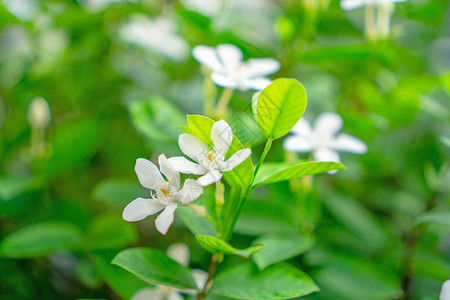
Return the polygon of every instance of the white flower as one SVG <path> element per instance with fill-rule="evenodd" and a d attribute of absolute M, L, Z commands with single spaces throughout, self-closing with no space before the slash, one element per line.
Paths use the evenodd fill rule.
<path fill-rule="evenodd" d="M 225 157 L 229 149 L 233 139 L 233 134 L 231 128 L 223 119 L 214 123 L 212 127 L 210 135 L 214 145 L 211 149 L 196 137 L 190 134 L 182 134 L 179 136 L 178 143 L 182 152 L 197 163 L 192 162 L 183 157 L 173 157 L 168 159 L 179 172 L 187 174 L 204 175 L 196 180 L 203 186 L 209 185 L 221 179 L 223 173 L 231 170 L 237 166 L 250 156 L 251 150 L 247 148 L 238 151 L 225 161 Z"/>
<path fill-rule="evenodd" d="M 192 291 L 185 291 L 170 287 L 159 285 L 153 288 L 144 288 L 135 293 L 130 300 L 184 300 L 180 293 L 181 292 L 192 294 Z M 167 250 L 167 255 L 171 258 L 179 263 L 184 266 L 188 266 L 189 262 L 189 251 L 188 247 L 184 244 L 172 244 Z M 196 284 L 199 289 L 202 289 L 207 281 L 208 275 L 204 270 L 195 269 L 191 271 Z"/>
<path fill-rule="evenodd" d="M 316 118 L 313 128 L 306 120 L 301 119 L 294 127 L 291 131 L 294 135 L 288 137 L 284 142 L 283 146 L 286 151 L 291 152 L 312 152 L 313 156 L 316 161 L 335 162 L 340 162 L 338 151 L 349 152 L 359 154 L 367 153 L 367 146 L 361 141 L 354 137 L 344 133 L 336 134 L 342 129 L 343 123 L 342 119 L 338 114 L 332 113 L 324 113 Z"/>
<path fill-rule="evenodd" d="M 143 15 L 134 15 L 131 20 L 121 28 L 120 33 L 121 38 L 126 41 L 137 45 L 148 51 L 161 55 L 176 61 L 182 61 L 186 60 L 189 54 L 189 45 L 185 40 L 176 34 L 176 26 L 172 20 L 161 16 L 153 19 L 147 17 Z"/>
<path fill-rule="evenodd" d="M 439 298 L 439 300 L 450 300 L 450 279 L 444 282 L 442 286 Z"/>
<path fill-rule="evenodd" d="M 347 11 L 350 10 L 356 9 L 367 5 L 376 6 L 380 6 L 385 4 L 392 3 L 404 2 L 407 0 L 341 0 L 340 5 L 342 9 Z"/>
<path fill-rule="evenodd" d="M 258 58 L 250 59 L 244 63 L 243 58 L 243 54 L 241 50 L 235 46 L 230 44 L 221 44 L 214 48 L 202 45 L 194 47 L 192 53 L 194 58 L 200 63 L 212 70 L 211 79 L 219 86 L 236 89 L 243 91 L 250 90 L 262 90 L 272 81 L 264 76 L 277 72 L 280 68 L 280 64 L 277 60 L 270 58 Z"/>
<path fill-rule="evenodd" d="M 174 213 L 179 203 L 186 204 L 191 202 L 198 198 L 203 192 L 201 185 L 194 180 L 188 179 L 184 182 L 184 186 L 180 191 L 180 175 L 170 163 L 164 154 L 161 154 L 158 159 L 160 170 L 150 161 L 142 158 L 137 159 L 135 167 L 135 171 L 142 186 L 154 191 L 149 199 L 139 198 L 134 200 L 126 206 L 123 212 L 123 219 L 127 221 L 139 221 L 162 210 L 162 213 L 156 218 L 155 223 L 156 228 L 161 234 L 165 235 L 170 227 L 174 220 Z M 168 181 L 163 178 L 161 174 L 164 174 Z"/>
<path fill-rule="evenodd" d="M 35 19 L 39 12 L 39 2 L 35 0 L 3 0 L 1 4 L 5 5 L 6 9 L 12 14 L 20 20 L 20 21 L 25 22 L 31 21 Z"/>

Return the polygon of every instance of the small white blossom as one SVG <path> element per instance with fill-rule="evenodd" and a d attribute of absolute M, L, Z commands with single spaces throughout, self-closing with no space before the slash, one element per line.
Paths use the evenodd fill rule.
<path fill-rule="evenodd" d="M 251 150 L 247 148 L 238 151 L 225 161 L 225 157 L 231 145 L 233 138 L 233 134 L 231 128 L 223 119 L 214 123 L 212 127 L 210 135 L 214 145 L 210 150 L 207 145 L 191 134 L 182 134 L 179 136 L 178 143 L 182 152 L 187 156 L 194 160 L 196 163 L 190 161 L 183 157 L 173 157 L 168 159 L 179 172 L 187 174 L 204 175 L 196 180 L 203 186 L 209 185 L 221 179 L 223 173 L 231 170 L 240 164 L 251 155 Z"/>
<path fill-rule="evenodd" d="M 280 64 L 277 60 L 270 58 L 254 58 L 244 62 L 243 59 L 243 54 L 241 50 L 235 46 L 230 44 L 222 44 L 214 48 L 202 45 L 194 47 L 192 52 L 193 56 L 197 61 L 211 70 L 211 79 L 219 86 L 236 89 L 243 91 L 252 90 L 262 90 L 272 81 L 264 76 L 277 72 L 280 68 Z"/>
<path fill-rule="evenodd" d="M 312 152 L 313 156 L 316 161 L 333 162 L 340 162 L 339 151 L 361 154 L 367 152 L 367 146 L 361 141 L 354 137 L 344 133 L 337 134 L 342 129 L 343 123 L 342 119 L 338 114 L 332 113 L 322 113 L 315 121 L 312 127 L 306 120 L 302 119 L 297 123 L 291 131 L 293 135 L 286 138 L 283 145 L 284 149 L 289 152 Z"/>
<path fill-rule="evenodd" d="M 341 0 L 340 5 L 342 9 L 347 11 L 350 10 L 356 9 L 367 5 L 376 6 L 381 6 L 385 4 L 403 2 L 407 1 L 405 0 Z"/>
<path fill-rule="evenodd" d="M 140 182 L 143 187 L 153 190 L 150 199 L 140 198 L 136 199 L 126 206 L 123 212 L 123 219 L 127 221 L 139 221 L 162 210 L 161 214 L 156 218 L 155 223 L 156 228 L 161 234 L 165 235 L 170 227 L 174 220 L 174 213 L 179 203 L 186 204 L 195 200 L 203 193 L 203 189 L 199 183 L 192 179 L 186 179 L 184 186 L 180 191 L 180 175 L 170 163 L 164 154 L 161 154 L 158 159 L 160 170 L 150 161 L 142 158 L 137 159 L 135 167 L 135 171 Z M 167 181 L 162 177 L 161 172 L 169 180 Z"/>
<path fill-rule="evenodd" d="M 132 300 L 184 300 L 183 296 L 181 296 L 180 292 L 191 294 L 193 294 L 192 291 L 187 291 L 161 285 L 157 285 L 156 287 L 150 288 L 144 288 L 135 293 L 131 299 Z M 189 262 L 189 256 L 190 256 L 188 247 L 184 244 L 172 244 L 167 250 L 167 255 L 171 258 L 176 261 L 180 264 L 184 266 L 188 266 Z M 197 269 L 192 270 L 192 275 L 196 284 L 199 289 L 202 289 L 207 281 L 208 275 L 205 271 Z"/>
<path fill-rule="evenodd" d="M 153 19 L 147 17 L 143 15 L 133 15 L 129 23 L 127 23 L 121 28 L 120 33 L 121 38 L 126 41 L 137 45 L 150 52 L 155 53 L 176 61 L 182 61 L 186 60 L 189 54 L 189 46 L 187 42 L 176 33 L 176 24 L 170 19 L 161 16 Z"/>
<path fill-rule="evenodd" d="M 439 300 L 450 300 L 450 279 L 449 279 L 445 281 L 442 286 L 439 298 Z"/>
<path fill-rule="evenodd" d="M 24 22 L 33 21 L 37 16 L 40 10 L 40 5 L 38 1 L 34 0 L 4 0 L 0 2 L 0 4 L 4 5 L 8 11 L 21 21 Z"/>

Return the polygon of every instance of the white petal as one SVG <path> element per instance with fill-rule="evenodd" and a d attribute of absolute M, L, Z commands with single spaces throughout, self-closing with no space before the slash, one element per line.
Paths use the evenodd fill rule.
<path fill-rule="evenodd" d="M 198 269 L 193 269 L 192 271 L 192 275 L 196 284 L 199 289 L 203 289 L 205 285 L 208 278 L 208 273 L 202 270 Z"/>
<path fill-rule="evenodd" d="M 215 171 L 211 171 L 204 175 L 198 178 L 197 181 L 199 183 L 203 186 L 206 186 L 216 182 L 222 178 L 222 173 L 218 172 L 220 171 L 213 170 Z"/>
<path fill-rule="evenodd" d="M 147 288 L 143 288 L 137 291 L 130 299 L 131 300 L 162 300 L 165 295 L 165 289 L 158 286 L 157 287 Z"/>
<path fill-rule="evenodd" d="M 189 249 L 185 244 L 179 243 L 175 243 L 177 244 L 172 244 L 167 250 L 167 255 L 174 260 L 180 264 L 184 266 L 188 266 L 190 257 Z"/>
<path fill-rule="evenodd" d="M 177 290 L 170 290 L 170 291 L 167 295 L 167 300 L 184 300 L 184 296 L 183 298 Z"/>
<path fill-rule="evenodd" d="M 156 218 L 155 223 L 156 228 L 161 234 L 165 235 L 174 221 L 174 213 L 178 205 L 174 203 L 170 203 L 172 204 L 167 205 L 161 214 Z"/>
<path fill-rule="evenodd" d="M 255 59 L 250 59 L 246 62 L 244 66 L 245 66 L 246 75 L 249 77 L 263 77 L 272 74 L 276 72 L 280 69 L 281 65 L 280 62 L 274 59 L 270 58 L 257 58 Z"/>
<path fill-rule="evenodd" d="M 174 166 L 177 171 L 184 174 L 187 174 L 202 175 L 206 173 L 202 166 L 196 163 L 190 161 L 185 158 L 185 157 L 178 156 L 176 157 L 172 157 L 168 159 L 170 163 Z"/>
<path fill-rule="evenodd" d="M 192 51 L 192 54 L 195 59 L 200 63 L 205 66 L 214 71 L 221 71 L 223 70 L 223 66 L 222 64 L 219 60 L 217 56 L 216 52 L 214 48 L 202 45 L 198 45 L 200 46 L 195 46 Z"/>
<path fill-rule="evenodd" d="M 189 203 L 199 198 L 203 193 L 203 189 L 201 185 L 195 180 L 191 179 L 187 179 L 184 184 L 183 188 L 176 194 L 176 199 L 182 203 L 185 204 Z"/>
<path fill-rule="evenodd" d="M 291 132 L 295 133 L 296 135 L 300 135 L 306 137 L 310 137 L 312 133 L 311 125 L 310 124 L 307 120 L 302 118 L 297 123 L 291 130 Z"/>
<path fill-rule="evenodd" d="M 242 62 L 243 56 L 242 51 L 237 47 L 231 44 L 221 44 L 216 47 L 218 56 L 219 58 L 222 62 L 225 67 L 232 67 Z"/>
<path fill-rule="evenodd" d="M 231 128 L 227 122 L 223 120 L 221 120 L 214 123 L 211 130 L 211 138 L 213 142 L 215 150 L 224 156 L 225 156 L 232 142 L 233 138 L 233 134 Z"/>
<path fill-rule="evenodd" d="M 229 159 L 224 162 L 220 164 L 220 171 L 223 172 L 229 171 L 240 164 L 245 160 L 251 155 L 251 151 L 250 148 L 246 148 L 236 152 L 236 153 L 232 155 Z"/>
<path fill-rule="evenodd" d="M 139 181 L 143 187 L 154 190 L 161 186 L 165 181 L 157 167 L 150 161 L 146 159 L 142 158 L 137 158 L 135 166 L 135 171 L 137 175 Z"/>
<path fill-rule="evenodd" d="M 237 85 L 236 81 L 231 78 L 227 76 L 222 74 L 222 73 L 215 72 L 211 74 L 211 80 L 216 84 L 219 86 L 229 88 L 236 88 L 237 86 Z"/>
<path fill-rule="evenodd" d="M 192 159 L 197 162 L 200 154 L 208 153 L 208 149 L 206 145 L 196 137 L 190 134 L 188 134 L 184 133 L 179 136 L 178 143 L 181 150 L 184 154 Z"/>
<path fill-rule="evenodd" d="M 180 187 L 180 175 L 179 173 L 170 162 L 164 154 L 161 154 L 158 159 L 158 164 L 159 162 L 161 172 L 163 173 L 168 180 L 171 185 L 176 187 L 178 190 Z"/>
<path fill-rule="evenodd" d="M 122 215 L 124 220 L 131 222 L 135 221 L 139 221 L 145 218 L 150 215 L 152 215 L 163 209 L 164 205 L 159 202 L 159 201 L 155 199 L 151 199 L 137 198 L 127 205 L 124 210 Z"/>
<path fill-rule="evenodd" d="M 360 140 L 350 135 L 343 133 L 339 134 L 335 140 L 331 141 L 330 145 L 334 150 L 338 151 L 342 151 L 359 154 L 363 154 L 367 152 L 367 147 L 365 143 L 364 143 Z"/>
<path fill-rule="evenodd" d="M 439 298 L 439 300 L 450 300 L 450 279 L 444 282 L 442 286 Z"/>
<path fill-rule="evenodd" d="M 313 155 L 315 160 L 317 161 L 326 162 L 340 162 L 340 158 L 338 152 L 337 152 L 325 147 L 322 147 L 314 151 Z"/>
<path fill-rule="evenodd" d="M 337 133 L 342 129 L 343 123 L 342 119 L 338 114 L 334 113 L 323 113 L 317 117 L 315 121 L 313 130 L 313 134 L 320 134 L 329 136 L 333 136 Z"/>
<path fill-rule="evenodd" d="M 303 153 L 312 151 L 312 145 L 311 141 L 307 138 L 302 136 L 289 136 L 284 140 L 283 145 L 284 150 L 288 152 L 298 152 Z"/>
<path fill-rule="evenodd" d="M 340 3 L 340 7 L 344 10 L 351 10 L 367 5 L 369 1 L 365 0 L 341 0 Z"/>
<path fill-rule="evenodd" d="M 272 82 L 272 80 L 262 77 L 258 77 L 260 78 L 255 78 L 247 79 L 244 81 L 239 83 L 239 88 L 242 92 L 243 91 L 250 89 L 257 90 L 262 90 Z"/>

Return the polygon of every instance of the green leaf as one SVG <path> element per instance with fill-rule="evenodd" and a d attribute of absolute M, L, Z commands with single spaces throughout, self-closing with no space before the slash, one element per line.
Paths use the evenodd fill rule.
<path fill-rule="evenodd" d="M 263 164 L 255 179 L 254 183 L 254 187 L 288 180 L 305 176 L 318 174 L 327 172 L 333 170 L 341 170 L 346 168 L 343 164 L 335 162 L 299 162 L 294 164 L 290 163 L 267 163 Z"/>
<path fill-rule="evenodd" d="M 262 91 L 257 100 L 257 121 L 260 128 L 267 139 L 277 139 L 288 133 L 301 118 L 306 108 L 307 100 L 306 90 L 301 83 L 294 79 L 285 78 L 281 78 L 275 80 L 264 89 Z"/>
<path fill-rule="evenodd" d="M 93 191 L 93 197 L 99 201 L 110 204 L 120 209 L 122 209 L 134 199 L 142 196 L 148 193 L 148 190 L 142 187 L 137 180 L 129 181 L 131 180 L 112 179 L 108 179 L 103 181 L 96 185 Z"/>
<path fill-rule="evenodd" d="M 147 248 L 131 248 L 119 252 L 112 262 L 113 263 L 129 271 L 142 279 L 151 283 L 163 285 L 181 289 L 197 289 L 196 285 L 192 276 L 190 269 L 181 265 L 167 256 L 166 254 L 159 250 Z"/>
<path fill-rule="evenodd" d="M 181 132 L 181 131 L 178 125 L 184 123 L 184 114 L 169 100 L 158 97 L 153 97 L 144 101 L 133 101 L 128 104 L 128 108 L 130 112 L 133 124 L 137 131 L 139 132 L 149 139 L 160 142 L 172 143 L 176 143 L 178 136 Z"/>
<path fill-rule="evenodd" d="M 182 127 L 184 132 L 194 135 L 206 144 L 210 146 L 212 145 L 212 140 L 210 136 L 211 129 L 215 121 L 204 116 L 198 115 L 187 115 L 187 119 L 188 127 Z M 250 157 L 232 170 L 224 173 L 224 178 L 230 185 L 247 187 L 251 184 L 253 177 L 253 164 Z M 226 159 L 230 158 L 235 153 L 240 150 L 244 149 L 244 147 L 240 141 L 233 135 L 233 140 L 229 150 L 227 151 Z"/>
<path fill-rule="evenodd" d="M 262 271 L 257 270 L 252 264 L 243 264 L 228 268 L 217 275 L 213 282 L 212 293 L 231 298 L 238 299 L 285 299 L 294 298 L 306 295 L 319 290 L 317 286 L 309 276 L 301 271 L 289 265 L 283 264 L 277 264 L 269 267 Z"/>
<path fill-rule="evenodd" d="M 450 211 L 446 210 L 448 211 L 430 211 L 423 213 L 416 217 L 415 222 L 416 226 L 417 225 L 425 223 L 442 225 L 446 226 L 450 226 Z"/>
<path fill-rule="evenodd" d="M 201 235 L 196 235 L 196 238 L 199 244 L 207 251 L 213 253 L 224 252 L 222 253 L 241 256 L 247 258 L 264 248 L 264 244 L 255 244 L 245 249 L 238 249 L 221 239 L 217 237 Z"/>
<path fill-rule="evenodd" d="M 259 252 L 253 255 L 253 259 L 260 269 L 263 269 L 269 265 L 294 257 L 304 252 L 313 246 L 314 240 L 312 237 L 303 235 L 298 232 L 285 232 L 281 233 L 270 234 L 257 239 L 254 243 L 260 243 L 265 245 L 266 247 Z"/>
<path fill-rule="evenodd" d="M 205 217 L 198 217 L 193 210 L 189 207 L 183 206 L 177 207 L 176 213 L 181 219 L 186 226 L 191 232 L 195 234 L 208 235 L 215 235 L 215 230 L 213 224 Z"/>
<path fill-rule="evenodd" d="M 121 298 L 125 299 L 129 299 L 140 289 L 145 287 L 149 287 L 149 283 L 140 279 L 131 273 L 118 266 L 110 263 L 111 261 L 118 252 L 115 250 L 103 250 L 99 251 L 96 251 L 91 254 L 90 257 L 96 269 L 102 278 L 114 292 L 121 296 Z"/>
<path fill-rule="evenodd" d="M 81 242 L 82 237 L 79 229 L 70 224 L 61 222 L 50 222 L 46 223 L 41 223 L 32 225 L 22 228 L 6 237 L 0 244 L 0 255 L 3 256 L 17 258 L 24 258 L 44 256 L 55 252 L 73 249 Z"/>
<path fill-rule="evenodd" d="M 126 222 L 122 219 L 121 215 L 114 213 L 106 213 L 95 218 L 95 220 L 90 224 L 85 242 L 82 245 L 87 249 L 104 249 L 121 247 L 132 244 L 137 242 L 139 237 L 134 224 Z"/>
<path fill-rule="evenodd" d="M 102 129 L 96 120 L 84 118 L 75 118 L 64 122 L 57 127 L 49 142 L 52 147 L 51 155 L 40 163 L 40 167 L 43 173 L 52 176 L 70 171 L 71 169 L 87 163 L 90 157 L 94 155 L 100 145 L 102 134 Z"/>
<path fill-rule="evenodd" d="M 29 191 L 36 189 L 40 184 L 39 182 L 32 178 L 20 178 L 4 177 L 0 177 L 0 200 L 4 201 L 8 201 L 12 199 L 17 196 Z"/>

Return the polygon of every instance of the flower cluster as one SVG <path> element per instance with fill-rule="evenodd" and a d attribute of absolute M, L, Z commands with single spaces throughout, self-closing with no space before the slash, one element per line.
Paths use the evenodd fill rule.
<path fill-rule="evenodd" d="M 221 179 L 223 172 L 230 171 L 250 156 L 251 150 L 247 148 L 236 152 L 228 160 L 224 160 L 233 140 L 233 133 L 226 121 L 222 120 L 214 123 L 211 130 L 212 146 L 210 150 L 207 145 L 191 134 L 180 134 L 179 139 L 179 145 L 182 152 L 197 163 L 192 162 L 183 157 L 173 157 L 168 159 L 163 153 L 158 157 L 159 169 L 150 161 L 142 158 L 136 160 L 135 171 L 142 186 L 151 190 L 151 198 L 137 198 L 125 207 L 122 217 L 127 221 L 139 221 L 162 210 L 161 214 L 156 218 L 155 223 L 156 228 L 161 234 L 165 235 L 170 227 L 174 220 L 174 213 L 179 203 L 188 204 L 199 198 L 203 192 L 203 187 L 211 184 Z M 187 178 L 182 189 L 180 182 L 180 173 L 199 175 L 204 175 L 196 180 Z"/>

